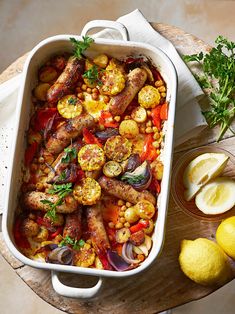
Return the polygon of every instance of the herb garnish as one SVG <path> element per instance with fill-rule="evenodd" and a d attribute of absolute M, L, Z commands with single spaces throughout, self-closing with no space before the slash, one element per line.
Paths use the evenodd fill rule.
<path fill-rule="evenodd" d="M 55 221 L 57 217 L 56 214 L 56 210 L 57 206 L 61 205 L 64 202 L 62 201 L 64 200 L 60 199 L 55 203 L 54 203 L 49 200 L 43 199 L 45 200 L 41 200 L 41 203 L 46 204 L 50 206 L 50 211 L 49 209 L 45 215 L 45 217 L 47 217 L 51 219 L 53 221 Z"/>
<path fill-rule="evenodd" d="M 72 159 L 76 158 L 77 154 L 77 149 L 74 147 L 68 147 L 64 149 L 65 154 L 66 153 L 64 157 L 62 157 L 61 162 L 64 163 L 69 163 L 71 160 Z"/>
<path fill-rule="evenodd" d="M 57 180 L 58 181 L 62 181 L 66 179 L 66 174 L 65 170 L 63 171 L 62 171 Z"/>
<path fill-rule="evenodd" d="M 53 184 L 53 189 L 48 190 L 48 193 L 53 195 L 56 194 L 60 197 L 60 199 L 65 197 L 66 196 L 70 193 L 72 192 L 72 183 L 69 183 L 65 184 Z"/>
<path fill-rule="evenodd" d="M 83 239 L 77 240 L 72 239 L 71 237 L 67 235 L 59 244 L 60 248 L 62 246 L 70 245 L 74 248 L 72 249 L 78 250 L 82 247 L 84 246 L 85 242 Z"/>
<path fill-rule="evenodd" d="M 131 175 L 125 174 L 121 177 L 121 180 L 128 183 L 129 184 L 133 184 L 141 182 L 144 178 L 145 179 L 146 176 L 141 174 L 137 176 L 134 176 L 130 174 Z"/>
<path fill-rule="evenodd" d="M 79 41 L 74 38 L 71 37 L 70 40 L 72 43 L 74 47 L 74 49 L 73 53 L 76 58 L 81 59 L 83 56 L 84 51 L 88 48 L 89 48 L 91 43 L 94 42 L 94 39 L 93 39 L 88 36 L 83 36 L 83 41 Z"/>
<path fill-rule="evenodd" d="M 102 81 L 99 78 L 99 74 L 98 67 L 95 65 L 93 65 L 90 69 L 84 72 L 83 77 L 83 78 L 87 78 L 90 84 L 98 83 L 96 84 L 101 85 L 102 85 Z"/>
<path fill-rule="evenodd" d="M 220 127 L 220 132 L 218 136 L 217 141 L 221 140 L 228 128 L 234 135 L 235 133 L 233 129 L 232 131 L 231 124 L 235 115 L 235 59 L 234 55 L 235 43 L 220 35 L 215 42 L 217 46 L 211 49 L 211 51 L 205 55 L 201 52 L 198 54 L 184 56 L 183 59 L 187 62 L 196 61 L 201 67 L 203 71 L 203 76 L 195 76 L 201 87 L 211 89 L 209 96 L 210 104 L 211 105 L 210 110 L 204 111 L 202 112 L 205 117 L 210 128 L 212 128 L 218 124 Z"/>
<path fill-rule="evenodd" d="M 71 105 L 76 105 L 77 103 L 77 99 L 72 97 L 68 99 L 68 103 Z"/>

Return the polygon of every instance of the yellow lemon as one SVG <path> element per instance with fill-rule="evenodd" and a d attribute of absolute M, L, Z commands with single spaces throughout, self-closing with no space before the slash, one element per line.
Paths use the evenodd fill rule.
<path fill-rule="evenodd" d="M 235 216 L 232 216 L 232 217 L 225 219 L 219 226 L 216 232 L 216 239 L 221 248 L 231 257 L 234 259 L 235 259 Z"/>
<path fill-rule="evenodd" d="M 212 215 L 219 214 L 223 213 L 231 209 L 235 204 L 235 181 L 231 179 L 225 177 L 217 178 L 206 184 L 196 196 L 195 199 L 195 204 L 203 213 Z"/>
<path fill-rule="evenodd" d="M 224 283 L 231 278 L 231 271 L 230 267 L 228 263 L 228 259 L 226 255 L 218 245 L 212 241 L 205 238 L 199 238 L 193 241 L 189 240 L 183 240 L 181 244 L 181 251 L 179 257 L 179 261 L 181 268 L 185 275 L 189 277 L 192 280 L 202 285 L 219 285 Z"/>
<path fill-rule="evenodd" d="M 183 182 L 186 189 L 185 194 L 185 199 L 188 201 L 192 199 L 200 189 L 203 186 L 210 180 L 221 174 L 225 167 L 228 161 L 229 157 L 224 154 L 220 153 L 207 153 L 200 155 L 191 161 L 185 170 L 183 178 Z"/>

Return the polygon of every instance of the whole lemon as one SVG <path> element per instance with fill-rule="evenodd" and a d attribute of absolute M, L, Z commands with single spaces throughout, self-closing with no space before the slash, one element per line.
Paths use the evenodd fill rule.
<path fill-rule="evenodd" d="M 232 216 L 232 217 L 225 219 L 219 226 L 216 232 L 216 239 L 219 245 L 231 258 L 235 259 L 235 216 Z"/>
<path fill-rule="evenodd" d="M 181 251 L 179 257 L 179 261 L 181 268 L 185 275 L 189 277 L 192 280 L 202 285 L 217 285 L 225 283 L 230 278 L 231 274 L 231 270 L 228 263 L 228 259 L 226 255 L 218 245 L 212 241 L 205 238 L 199 238 L 193 241 L 189 240 L 183 240 L 181 244 Z"/>

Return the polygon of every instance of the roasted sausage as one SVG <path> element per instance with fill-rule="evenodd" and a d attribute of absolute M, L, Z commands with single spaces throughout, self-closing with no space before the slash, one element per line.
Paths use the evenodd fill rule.
<path fill-rule="evenodd" d="M 131 235 L 129 240 L 133 245 L 138 246 L 144 243 L 145 239 L 145 232 L 142 230 L 140 230 L 132 234 Z"/>
<path fill-rule="evenodd" d="M 82 134 L 82 130 L 85 128 L 90 128 L 94 127 L 95 123 L 94 119 L 91 115 L 87 114 L 83 114 L 81 115 L 76 117 L 68 120 L 67 122 L 57 129 L 55 133 L 51 136 L 46 144 L 46 148 L 50 153 L 54 154 L 58 154 L 63 151 L 64 148 L 68 146 L 68 145 L 72 142 L 70 141 L 75 139 Z"/>
<path fill-rule="evenodd" d="M 65 175 L 63 179 L 60 179 L 61 174 L 63 173 L 68 166 L 68 164 L 72 162 L 76 159 L 77 159 L 77 154 L 81 147 L 82 147 L 82 143 L 81 141 L 77 141 L 73 143 L 67 148 L 71 148 L 73 150 L 73 154 L 70 154 L 68 160 L 68 162 L 63 161 L 63 158 L 65 158 L 67 154 L 65 151 L 61 152 L 56 159 L 51 165 L 51 170 L 48 174 L 48 177 L 47 182 L 50 183 L 55 183 L 60 184 L 70 182 L 66 176 Z"/>
<path fill-rule="evenodd" d="M 132 186 L 116 179 L 110 178 L 103 176 L 98 180 L 98 181 L 102 189 L 109 194 L 118 198 L 134 204 L 138 203 L 141 200 L 147 200 L 153 204 L 154 206 L 156 202 L 155 198 L 149 191 L 145 190 L 140 192 L 135 190 Z"/>
<path fill-rule="evenodd" d="M 109 110 L 114 116 L 123 114 L 128 106 L 134 98 L 138 92 L 143 86 L 147 78 L 147 74 L 145 70 L 140 68 L 136 68 L 130 72 L 127 76 L 127 79 L 125 88 L 118 94 L 112 97 L 110 101 Z"/>
<path fill-rule="evenodd" d="M 87 208 L 86 209 L 86 213 L 88 228 L 93 246 L 105 270 L 106 269 L 112 269 L 108 262 L 107 256 L 107 252 L 110 248 L 110 245 L 108 237 L 103 223 L 103 219 L 101 211 L 101 204 L 99 203 L 95 205 Z"/>
<path fill-rule="evenodd" d="M 24 193 L 21 199 L 22 206 L 29 210 L 40 210 L 44 212 L 48 212 L 51 208 L 49 204 L 46 204 L 42 202 L 40 202 L 44 200 L 49 201 L 55 204 L 59 199 L 58 195 L 52 195 L 47 193 L 35 191 Z M 64 198 L 64 202 L 60 205 L 56 206 L 56 212 L 66 214 L 71 213 L 78 209 L 78 204 L 71 193 Z"/>
<path fill-rule="evenodd" d="M 69 236 L 69 237 L 73 239 L 78 240 L 81 238 L 82 232 L 82 211 L 83 210 L 79 209 L 74 212 L 70 214 L 67 214 L 66 217 L 65 224 L 63 232 L 63 237 Z"/>
<path fill-rule="evenodd" d="M 47 101 L 50 102 L 56 102 L 65 95 L 69 93 L 71 88 L 76 82 L 83 73 L 85 67 L 85 63 L 84 59 L 78 59 L 74 57 L 70 57 L 66 66 L 64 70 L 53 85 L 51 86 L 47 92 Z"/>
<path fill-rule="evenodd" d="M 22 221 L 21 228 L 22 233 L 27 237 L 31 237 L 35 236 L 39 233 L 40 229 L 39 225 L 33 220 L 29 218 L 27 218 Z"/>

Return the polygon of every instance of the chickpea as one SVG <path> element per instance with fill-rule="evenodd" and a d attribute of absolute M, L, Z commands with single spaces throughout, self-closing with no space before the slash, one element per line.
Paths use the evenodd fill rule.
<path fill-rule="evenodd" d="M 148 134 L 153 133 L 153 131 L 152 127 L 147 127 L 145 130 L 146 133 Z"/>
<path fill-rule="evenodd" d="M 152 144 L 155 148 L 159 148 L 159 144 L 158 141 L 154 141 Z"/>
<path fill-rule="evenodd" d="M 164 84 L 162 80 L 159 80 L 155 82 L 155 86 L 158 87 L 163 86 L 163 84 Z"/>
<path fill-rule="evenodd" d="M 121 211 L 125 211 L 127 208 L 124 204 L 120 209 Z"/>
<path fill-rule="evenodd" d="M 140 218 L 146 219 L 150 219 L 154 216 L 155 212 L 155 208 L 153 204 L 146 200 L 140 200 L 135 206 L 135 210 L 137 214 Z"/>
<path fill-rule="evenodd" d="M 92 90 L 89 86 L 86 90 L 87 92 L 87 93 L 91 94 Z"/>
<path fill-rule="evenodd" d="M 110 99 L 109 96 L 105 95 L 103 98 L 104 103 L 107 103 L 105 104 L 109 103 Z"/>
<path fill-rule="evenodd" d="M 92 93 L 92 98 L 93 100 L 97 100 L 99 96 L 98 93 Z"/>
<path fill-rule="evenodd" d="M 124 211 L 120 211 L 119 213 L 119 217 L 123 217 L 124 215 Z"/>
<path fill-rule="evenodd" d="M 133 205 L 129 202 L 126 202 L 126 206 L 127 208 L 132 206 Z"/>
<path fill-rule="evenodd" d="M 118 206 L 123 206 L 125 204 L 124 201 L 120 199 L 119 201 L 118 199 Z"/>
<path fill-rule="evenodd" d="M 113 222 L 109 222 L 108 224 L 109 228 L 114 228 L 115 226 Z"/>
<path fill-rule="evenodd" d="M 124 217 L 122 217 L 118 220 L 122 223 L 125 223 L 126 221 Z"/>
<path fill-rule="evenodd" d="M 84 99 L 84 94 L 81 92 L 77 94 L 77 97 L 82 100 Z"/>
<path fill-rule="evenodd" d="M 160 136 L 158 132 L 155 132 L 153 136 L 154 139 L 157 140 L 161 137 Z"/>
<path fill-rule="evenodd" d="M 82 84 L 81 88 L 82 88 L 83 91 L 86 91 L 87 89 L 87 85 L 86 84 Z"/>
<path fill-rule="evenodd" d="M 97 88 L 93 88 L 92 91 L 92 93 L 94 93 L 98 94 L 99 92 Z"/>
<path fill-rule="evenodd" d="M 125 222 L 124 225 L 124 227 L 129 228 L 130 227 L 130 223 L 129 222 Z"/>
<path fill-rule="evenodd" d="M 139 215 L 137 213 L 135 209 L 135 207 L 130 207 L 128 208 L 127 208 L 124 215 L 126 222 L 133 223 L 134 223 L 139 219 Z"/>
<path fill-rule="evenodd" d="M 165 92 L 166 90 L 165 86 L 162 86 L 158 88 L 158 91 L 161 93 Z"/>
<path fill-rule="evenodd" d="M 147 128 L 148 127 L 151 127 L 152 125 L 152 121 L 150 120 L 149 119 L 146 123 Z"/>
<path fill-rule="evenodd" d="M 117 224 L 116 222 L 115 228 L 117 229 L 121 229 L 123 226 L 124 225 L 120 222 L 118 222 Z"/>
<path fill-rule="evenodd" d="M 119 122 L 121 118 L 120 116 L 115 116 L 114 119 L 116 122 Z"/>
<path fill-rule="evenodd" d="M 162 92 L 161 95 L 162 98 L 165 98 L 166 97 L 166 93 L 164 92 Z"/>

